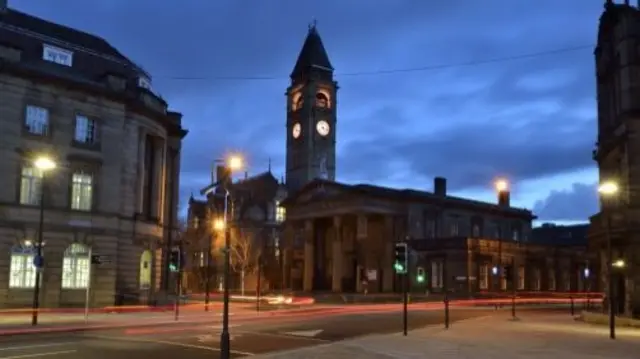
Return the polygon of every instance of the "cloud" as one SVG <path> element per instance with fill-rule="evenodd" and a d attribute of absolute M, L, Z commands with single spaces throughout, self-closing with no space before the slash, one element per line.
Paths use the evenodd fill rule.
<path fill-rule="evenodd" d="M 533 209 L 534 213 L 543 221 L 583 221 L 598 212 L 598 207 L 597 184 L 574 183 L 569 190 L 552 190 L 546 198 L 535 202 Z"/>

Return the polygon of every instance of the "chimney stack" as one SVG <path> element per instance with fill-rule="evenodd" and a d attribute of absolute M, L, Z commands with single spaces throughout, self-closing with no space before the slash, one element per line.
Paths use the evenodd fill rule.
<path fill-rule="evenodd" d="M 498 205 L 501 206 L 506 207 L 510 207 L 510 191 L 508 190 L 498 191 Z"/>
<path fill-rule="evenodd" d="M 447 189 L 446 178 L 442 177 L 435 177 L 434 180 L 434 194 L 440 196 L 446 196 L 447 194 Z"/>

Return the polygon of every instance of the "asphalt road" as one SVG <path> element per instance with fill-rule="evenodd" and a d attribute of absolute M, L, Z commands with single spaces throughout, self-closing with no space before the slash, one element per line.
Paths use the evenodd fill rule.
<path fill-rule="evenodd" d="M 162 327 L 118 329 L 69 333 L 32 334 L 0 337 L 0 359 L 20 359 L 44 357 L 54 359 L 85 359 L 90 357 L 94 359 L 138 359 L 142 358 L 165 359 L 185 358 L 194 359 L 219 359 L 219 341 L 221 326 L 220 321 L 212 321 L 211 325 L 181 323 Z M 236 358 L 257 354 L 311 346 L 369 334 L 401 332 L 402 328 L 402 317 L 400 312 L 392 313 L 300 316 L 293 318 L 282 318 L 249 322 L 232 322 L 230 330 L 231 336 L 232 357 Z M 409 330 L 431 325 L 442 325 L 444 318 L 442 311 L 421 311 L 409 313 Z M 455 321 L 481 316 L 491 315 L 494 311 L 473 309 L 457 309 L 451 311 L 451 329 L 455 331 Z"/>

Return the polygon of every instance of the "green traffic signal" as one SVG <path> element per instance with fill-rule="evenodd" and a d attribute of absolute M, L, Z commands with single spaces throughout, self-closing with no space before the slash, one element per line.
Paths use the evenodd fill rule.
<path fill-rule="evenodd" d="M 169 264 L 169 270 L 172 272 L 177 272 L 178 270 L 177 271 L 177 266 L 174 264 Z"/>
<path fill-rule="evenodd" d="M 424 282 L 425 278 L 424 275 L 418 275 L 417 278 L 417 282 L 421 283 Z"/>

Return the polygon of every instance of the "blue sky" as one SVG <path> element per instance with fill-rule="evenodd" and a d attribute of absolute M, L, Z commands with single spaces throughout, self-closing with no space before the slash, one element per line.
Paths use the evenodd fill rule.
<path fill-rule="evenodd" d="M 261 1 L 211 0 L 155 1 L 133 0 L 79 1 L 8 0 L 11 7 L 102 36 L 152 74 L 154 86 L 174 109 L 184 113 L 184 125 L 191 131 L 184 143 L 181 189 L 183 199 L 208 183 L 211 161 L 231 150 L 247 153 L 250 174 L 266 170 L 270 157 L 275 175 L 284 173 L 285 129 L 285 89 L 310 21 L 315 19 L 340 83 L 337 178 L 344 183 L 367 182 L 382 185 L 431 190 L 433 176 L 446 176 L 452 193 L 495 202 L 491 180 L 501 175 L 511 180 L 513 205 L 532 209 L 544 221 L 584 221 L 597 210 L 597 169 L 590 156 L 596 139 L 596 114 L 593 48 L 603 1 L 563 0 L 507 1 L 343 0 L 308 1 L 266 0 Z M 521 54 L 554 53 L 523 58 Z"/>

